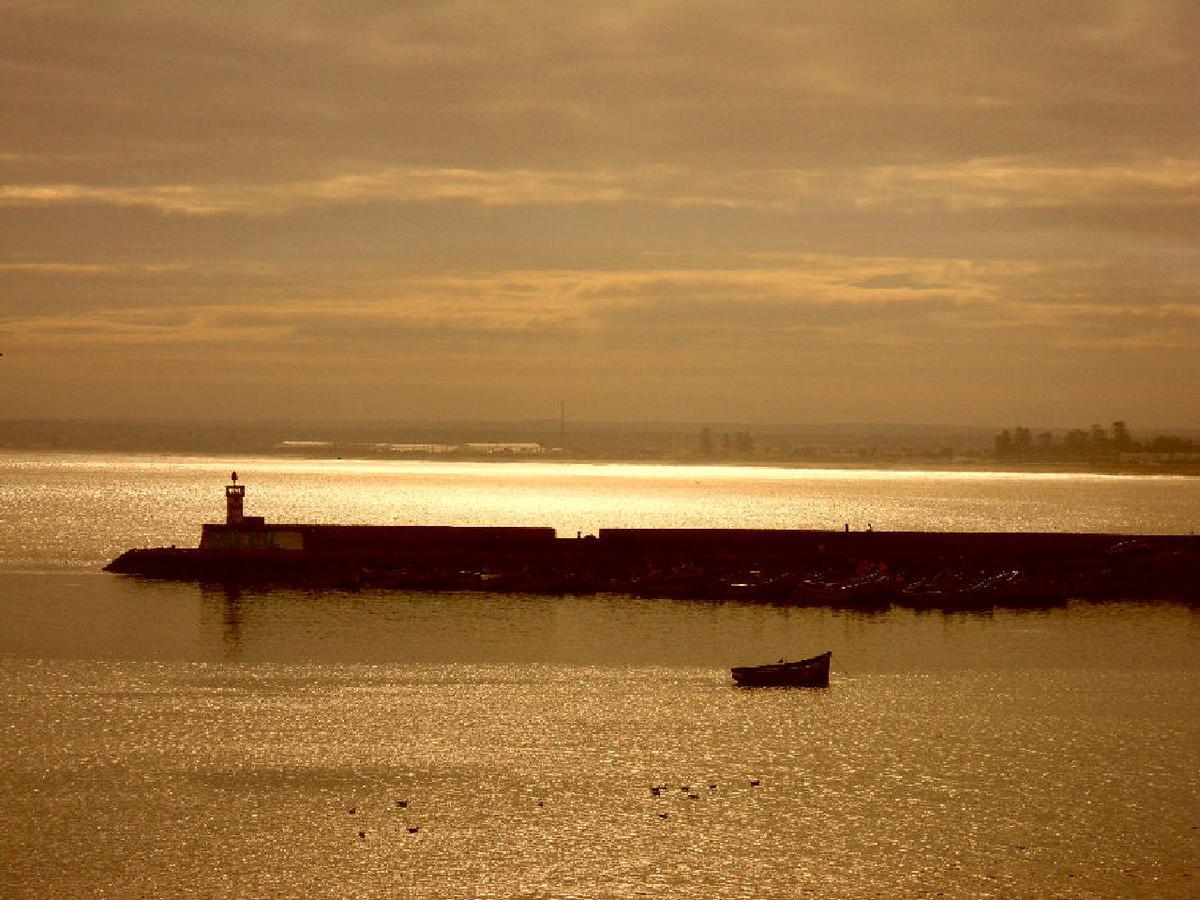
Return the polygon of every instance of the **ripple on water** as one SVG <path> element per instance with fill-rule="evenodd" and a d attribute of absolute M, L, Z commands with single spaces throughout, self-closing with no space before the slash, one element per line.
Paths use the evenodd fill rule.
<path fill-rule="evenodd" d="M 16 884 L 74 894 L 103 883 L 116 893 L 263 893 L 304 887 L 308 893 L 637 895 L 648 890 L 691 896 L 948 891 L 952 893 L 1180 892 L 1196 862 L 1196 672 L 1147 673 L 1131 686 L 1125 672 L 1070 670 L 1027 672 L 868 673 L 841 679 L 828 692 L 734 690 L 721 670 L 522 665 L 359 666 L 36 663 L 5 660 L 3 777 L 12 805 L 1 846 Z"/>

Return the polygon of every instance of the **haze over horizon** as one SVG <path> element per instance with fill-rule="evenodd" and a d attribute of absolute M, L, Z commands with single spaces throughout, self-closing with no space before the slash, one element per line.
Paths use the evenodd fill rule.
<path fill-rule="evenodd" d="M 0 104 L 0 417 L 348 420 L 509 420 L 554 418 L 563 397 L 579 421 L 877 422 L 1200 425 L 1200 6 L 1189 2 L 1003 3 L 593 3 L 97 4 L 16 0 L 0 8 Z"/>

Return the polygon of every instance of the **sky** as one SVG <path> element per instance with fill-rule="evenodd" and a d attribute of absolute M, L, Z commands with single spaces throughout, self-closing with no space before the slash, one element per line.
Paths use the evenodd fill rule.
<path fill-rule="evenodd" d="M 1123 419 L 1137 425 L 1200 427 L 1200 3 L 1182 2 L 939 2 L 935 0 L 771 2 L 472 2 L 90 2 L 5 0 L 0 22 L 0 417 L 354 420 L 554 419 L 562 401 L 577 420 L 1077 425 Z"/>

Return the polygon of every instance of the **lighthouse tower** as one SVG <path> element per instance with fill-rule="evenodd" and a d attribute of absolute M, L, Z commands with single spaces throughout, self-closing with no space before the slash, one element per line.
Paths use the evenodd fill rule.
<path fill-rule="evenodd" d="M 243 513 L 244 505 L 245 486 L 237 483 L 238 479 L 237 472 L 232 472 L 231 477 L 231 484 L 226 486 L 225 491 L 227 506 L 227 512 L 226 525 L 243 525 L 244 517 Z"/>

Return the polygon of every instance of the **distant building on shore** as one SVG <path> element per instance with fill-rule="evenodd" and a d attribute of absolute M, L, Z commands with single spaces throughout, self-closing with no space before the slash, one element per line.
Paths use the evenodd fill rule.
<path fill-rule="evenodd" d="M 542 444 L 535 442 L 467 442 L 456 443 L 436 442 L 341 442 L 308 440 L 289 440 L 279 442 L 276 446 L 285 451 L 316 451 L 358 453 L 368 450 L 374 453 L 407 456 L 436 456 L 447 455 L 470 456 L 538 456 L 549 452 Z"/>
<path fill-rule="evenodd" d="M 423 442 L 425 443 L 377 443 L 372 446 L 378 452 L 387 452 L 391 453 L 433 455 L 453 453 L 460 451 L 460 446 L 455 444 Z"/>
<path fill-rule="evenodd" d="M 467 442 L 462 445 L 464 452 L 480 455 L 542 455 L 545 451 L 543 446 L 536 442 Z"/>

